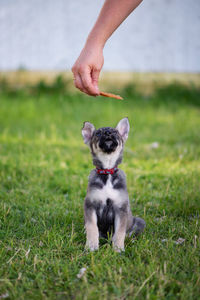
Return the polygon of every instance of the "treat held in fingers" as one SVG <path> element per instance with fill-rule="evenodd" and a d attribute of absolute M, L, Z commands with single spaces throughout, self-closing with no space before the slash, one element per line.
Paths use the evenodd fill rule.
<path fill-rule="evenodd" d="M 118 99 L 119 100 L 123 100 L 123 98 L 119 95 L 111 94 L 113 93 L 100 92 L 100 95 L 105 97 Z"/>

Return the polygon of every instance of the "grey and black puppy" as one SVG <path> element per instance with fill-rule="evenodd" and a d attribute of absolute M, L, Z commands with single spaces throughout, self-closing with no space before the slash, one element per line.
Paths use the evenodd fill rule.
<path fill-rule="evenodd" d="M 87 235 L 86 247 L 92 251 L 97 250 L 99 246 L 99 237 L 107 237 L 108 234 L 112 234 L 112 238 L 113 246 L 116 251 L 124 250 L 124 242 L 126 234 L 133 234 L 137 235 L 143 231 L 145 226 L 145 222 L 142 218 L 133 217 L 130 208 L 129 200 L 126 183 L 126 178 L 124 172 L 116 167 L 122 162 L 123 149 L 124 144 L 128 137 L 128 133 L 130 128 L 128 118 L 123 118 L 118 124 L 116 128 L 106 127 L 96 130 L 93 124 L 85 122 L 82 130 L 82 134 L 84 141 L 90 148 L 93 159 L 93 164 L 97 167 L 90 172 L 87 193 L 84 204 L 84 211 L 86 235 Z"/>

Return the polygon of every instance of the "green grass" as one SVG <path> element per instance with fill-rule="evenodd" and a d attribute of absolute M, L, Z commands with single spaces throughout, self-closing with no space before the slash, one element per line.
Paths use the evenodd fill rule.
<path fill-rule="evenodd" d="M 19 90 L 12 90 L 5 83 L 1 83 L 0 102 L 0 265 L 0 298 L 17 299 L 182 299 L 193 300 L 200 298 L 199 240 L 200 178 L 200 91 L 193 87 L 188 88 L 174 84 L 167 87 L 157 89 L 153 95 L 146 97 L 139 94 L 130 86 L 120 92 L 126 101 L 111 100 L 102 98 L 92 98 L 79 94 L 70 94 L 64 89 L 62 80 L 58 79 L 55 84 L 49 87 L 42 83 L 35 87 Z M 96 127 L 107 126 L 114 126 L 125 116 L 129 117 L 131 131 L 125 148 L 124 159 L 121 168 L 126 172 L 131 206 L 134 215 L 142 216 L 147 222 L 145 233 L 136 240 L 127 239 L 125 245 L 125 253 L 119 254 L 113 251 L 110 243 L 103 243 L 98 252 L 88 253 L 84 251 L 85 237 L 83 215 L 83 203 L 87 185 L 87 179 L 92 166 L 89 150 L 83 143 L 81 135 L 82 122 L 87 120 L 94 123 Z M 80 280 L 77 275 L 82 267 L 88 268 Z M 174 243 L 180 238 L 185 239 L 182 244 Z M 159 143 L 157 149 L 150 146 L 155 142 Z"/>

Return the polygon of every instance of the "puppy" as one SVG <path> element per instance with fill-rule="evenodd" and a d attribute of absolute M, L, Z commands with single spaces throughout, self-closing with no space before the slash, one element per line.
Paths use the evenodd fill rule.
<path fill-rule="evenodd" d="M 124 144 L 128 137 L 129 130 L 130 128 L 128 118 L 123 118 L 118 124 L 116 128 L 106 127 L 96 130 L 93 124 L 85 122 L 82 130 L 82 134 L 84 141 L 90 148 L 93 159 L 93 163 L 97 169 L 93 169 L 90 174 L 87 192 L 84 204 L 84 212 L 86 235 L 86 248 L 92 251 L 99 249 L 99 237 L 105 238 L 109 235 L 112 235 L 112 241 L 114 249 L 119 252 L 124 250 L 124 242 L 126 233 L 130 236 L 133 234 L 137 235 L 143 231 L 145 227 L 145 221 L 140 218 L 133 217 L 130 208 L 129 200 L 126 183 L 126 178 L 124 172 L 117 167 L 122 161 L 123 150 Z"/>

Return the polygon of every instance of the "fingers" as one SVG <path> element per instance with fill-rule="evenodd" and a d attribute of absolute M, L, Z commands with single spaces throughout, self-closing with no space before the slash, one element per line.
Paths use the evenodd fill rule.
<path fill-rule="evenodd" d="M 87 92 L 83 85 L 80 75 L 77 73 L 78 74 L 74 75 L 74 84 L 76 87 L 77 88 L 82 91 L 82 92 L 87 93 Z"/>
<path fill-rule="evenodd" d="M 83 68 L 85 69 L 80 69 L 79 73 L 83 84 L 84 89 L 86 90 L 89 95 L 91 95 L 95 96 L 99 94 L 98 88 L 96 84 L 93 84 L 92 77 L 92 70 L 91 72 L 90 68 Z"/>
<path fill-rule="evenodd" d="M 99 95 L 100 92 L 98 87 L 98 83 L 100 72 L 100 70 L 94 69 L 91 74 L 92 80 L 93 85 L 95 86 L 98 92 Z"/>
<path fill-rule="evenodd" d="M 98 83 L 98 79 L 97 72 L 91 71 L 90 68 L 86 67 L 84 68 L 79 68 L 79 70 L 75 69 L 77 68 L 72 68 L 72 71 L 74 75 L 74 83 L 77 88 L 83 92 L 88 94 L 89 95 L 95 96 L 99 95 Z M 101 71 L 98 71 L 98 75 L 99 73 Z M 94 78 L 96 79 L 93 79 Z"/>

